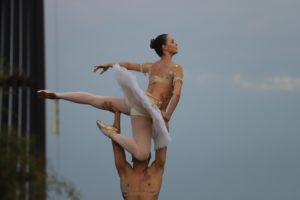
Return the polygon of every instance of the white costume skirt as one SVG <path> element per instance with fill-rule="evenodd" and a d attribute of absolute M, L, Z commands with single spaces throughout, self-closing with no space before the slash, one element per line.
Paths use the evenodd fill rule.
<path fill-rule="evenodd" d="M 154 141 L 154 148 L 159 149 L 165 147 L 171 140 L 169 133 L 166 127 L 160 110 L 153 102 L 150 97 L 145 94 L 143 90 L 139 86 L 135 76 L 125 68 L 122 67 L 118 64 L 114 64 L 113 68 L 115 72 L 115 76 L 125 96 L 127 105 L 129 106 L 131 111 L 133 110 L 138 111 L 136 115 L 152 117 L 152 137 Z"/>

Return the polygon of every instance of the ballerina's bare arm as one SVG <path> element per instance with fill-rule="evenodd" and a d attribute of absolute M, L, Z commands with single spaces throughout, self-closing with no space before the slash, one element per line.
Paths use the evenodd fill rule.
<path fill-rule="evenodd" d="M 169 121 L 180 99 L 181 93 L 182 84 L 183 74 L 182 67 L 180 66 L 176 68 L 174 75 L 174 85 L 172 97 L 170 102 L 168 108 L 167 112 L 162 112 L 163 116 L 166 121 Z"/>
<path fill-rule="evenodd" d="M 120 62 L 120 64 L 119 62 L 120 66 L 124 67 L 129 70 L 135 71 L 139 71 L 140 69 L 140 64 L 136 63 L 126 62 Z"/>
<path fill-rule="evenodd" d="M 119 65 L 123 67 L 124 67 L 129 70 L 141 72 L 145 73 L 149 71 L 148 70 L 147 66 L 145 67 L 143 66 L 148 65 L 152 65 L 152 63 L 143 63 L 143 64 L 128 62 L 119 62 Z M 107 71 L 107 70 L 113 66 L 113 64 L 109 63 L 107 64 L 102 64 L 94 66 L 94 72 L 95 72 L 100 69 L 102 69 L 101 73 L 99 74 L 102 74 Z"/>

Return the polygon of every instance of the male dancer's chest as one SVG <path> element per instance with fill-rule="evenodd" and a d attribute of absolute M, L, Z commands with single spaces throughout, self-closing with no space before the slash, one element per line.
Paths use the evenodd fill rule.
<path fill-rule="evenodd" d="M 159 176 L 159 174 L 147 171 L 141 173 L 137 173 L 133 171 L 131 171 L 122 176 L 120 180 L 121 188 L 124 199 L 132 200 L 139 199 L 138 197 L 144 197 L 142 198 L 143 200 L 150 199 L 148 200 L 157 199 L 160 190 L 161 184 L 161 176 Z"/>

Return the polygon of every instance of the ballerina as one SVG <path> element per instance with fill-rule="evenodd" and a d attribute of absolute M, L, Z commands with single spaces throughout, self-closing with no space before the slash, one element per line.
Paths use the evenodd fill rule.
<path fill-rule="evenodd" d="M 122 89 L 126 98 L 117 98 L 106 96 L 99 96 L 85 92 L 53 92 L 45 90 L 38 90 L 39 97 L 51 99 L 61 99 L 81 104 L 87 104 L 105 110 L 105 103 L 110 102 L 115 109 L 126 115 L 130 114 L 133 134 L 132 139 L 122 134 L 116 134 L 117 130 L 115 127 L 107 125 L 98 119 L 96 122 L 100 130 L 107 136 L 119 144 L 129 152 L 137 159 L 142 161 L 148 159 L 151 146 L 151 136 L 155 144 L 155 149 L 159 149 L 167 146 L 170 141 L 170 136 L 167 129 L 167 125 L 180 99 L 183 80 L 183 73 L 182 66 L 173 62 L 172 57 L 179 52 L 173 37 L 167 34 L 162 34 L 151 40 L 150 47 L 155 50 L 160 58 L 158 61 L 139 64 L 130 62 L 120 62 L 117 64 L 101 64 L 94 67 L 94 72 L 101 70 L 101 75 L 112 67 L 115 71 L 116 78 Z M 149 82 L 146 92 L 143 92 L 138 86 L 136 79 L 128 70 L 136 71 L 148 74 Z"/>

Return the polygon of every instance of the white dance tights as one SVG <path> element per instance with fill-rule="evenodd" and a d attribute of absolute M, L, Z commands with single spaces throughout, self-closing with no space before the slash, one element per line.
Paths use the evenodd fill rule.
<path fill-rule="evenodd" d="M 140 116 L 131 116 L 131 121 L 133 134 L 133 138 L 128 137 L 120 134 L 112 134 L 111 139 L 119 144 L 129 152 L 137 159 L 144 160 L 148 158 L 151 146 L 151 137 L 152 127 L 151 129 L 152 123 L 151 118 L 144 117 Z M 55 93 L 58 98 L 80 104 L 85 104 L 93 106 L 97 108 L 102 109 L 105 102 L 111 102 L 112 106 L 124 114 L 129 115 L 129 109 L 124 99 L 111 97 L 107 96 L 98 96 L 90 93 L 84 92 L 65 92 L 61 93 L 57 92 Z"/>

